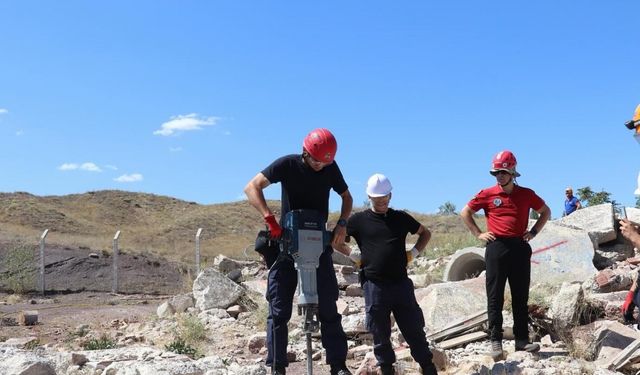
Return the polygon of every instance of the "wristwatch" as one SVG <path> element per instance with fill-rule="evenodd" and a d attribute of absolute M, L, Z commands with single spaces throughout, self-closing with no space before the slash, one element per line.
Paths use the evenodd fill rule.
<path fill-rule="evenodd" d="M 529 231 L 529 232 L 534 238 L 538 233 L 538 232 L 535 228 L 531 228 Z"/>
<path fill-rule="evenodd" d="M 344 219 L 340 219 L 337 221 L 337 225 L 345 227 L 347 224 L 346 220 Z"/>

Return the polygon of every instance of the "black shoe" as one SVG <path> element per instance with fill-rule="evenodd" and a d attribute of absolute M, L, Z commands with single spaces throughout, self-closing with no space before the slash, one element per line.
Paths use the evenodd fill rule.
<path fill-rule="evenodd" d="M 437 370 L 434 364 L 432 363 L 431 363 L 427 365 L 421 365 L 422 374 L 425 375 L 437 375 Z"/>
<path fill-rule="evenodd" d="M 347 368 L 345 364 L 340 364 L 342 365 L 331 365 L 330 375 L 334 375 L 353 375 L 352 374 Z"/>
<path fill-rule="evenodd" d="M 393 365 L 381 365 L 380 368 L 380 374 L 383 375 L 395 375 L 395 371 L 394 370 Z"/>
<path fill-rule="evenodd" d="M 539 351 L 541 347 L 537 344 L 533 343 L 529 343 L 527 339 L 523 340 L 517 339 L 515 341 L 515 350 L 518 351 L 523 351 L 530 352 L 534 353 Z"/>
<path fill-rule="evenodd" d="M 274 367 L 276 368 L 272 368 L 271 374 L 274 375 L 286 375 L 286 368 L 284 367 Z"/>

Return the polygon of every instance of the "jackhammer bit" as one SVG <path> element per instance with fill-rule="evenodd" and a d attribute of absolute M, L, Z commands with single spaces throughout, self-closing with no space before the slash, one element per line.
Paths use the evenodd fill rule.
<path fill-rule="evenodd" d="M 305 333 L 314 333 L 318 332 L 319 328 L 318 311 L 318 306 L 314 304 L 310 305 L 298 305 L 298 315 L 304 316 L 304 322 L 303 329 Z"/>

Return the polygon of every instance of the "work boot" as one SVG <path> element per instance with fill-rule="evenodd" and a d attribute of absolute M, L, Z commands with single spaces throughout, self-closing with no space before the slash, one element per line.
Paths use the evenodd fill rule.
<path fill-rule="evenodd" d="M 272 368 L 271 374 L 274 375 L 286 375 L 286 368 L 284 367 L 274 367 L 276 368 Z"/>
<path fill-rule="evenodd" d="M 330 371 L 330 375 L 352 375 L 352 373 L 347 369 L 346 364 L 342 363 L 343 364 L 332 364 L 331 367 Z"/>
<path fill-rule="evenodd" d="M 394 370 L 393 365 L 389 364 L 383 364 L 385 365 L 380 365 L 379 370 L 380 368 L 379 374 L 382 375 L 395 375 L 395 371 Z"/>
<path fill-rule="evenodd" d="M 423 375 L 437 375 L 437 370 L 434 364 L 432 363 L 428 363 L 430 364 L 422 365 L 421 366 L 421 370 Z"/>
<path fill-rule="evenodd" d="M 515 342 L 515 349 L 516 351 L 537 352 L 540 350 L 540 346 L 538 344 L 530 343 L 525 339 L 516 339 Z"/>
<path fill-rule="evenodd" d="M 494 361 L 498 361 L 503 359 L 504 354 L 503 353 L 502 340 L 492 340 L 491 343 L 491 350 L 489 354 L 493 359 Z"/>

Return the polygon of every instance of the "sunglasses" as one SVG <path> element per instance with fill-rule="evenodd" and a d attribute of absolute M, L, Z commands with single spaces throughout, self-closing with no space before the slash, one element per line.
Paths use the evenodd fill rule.
<path fill-rule="evenodd" d="M 495 171 L 490 172 L 490 174 L 494 176 L 503 175 L 511 175 L 511 173 L 507 171 L 503 170 L 499 170 L 494 172 Z"/>
<path fill-rule="evenodd" d="M 308 161 L 313 164 L 317 165 L 326 166 L 332 163 L 330 162 L 326 162 L 320 161 L 314 158 L 308 153 L 305 154 L 305 155 Z"/>

